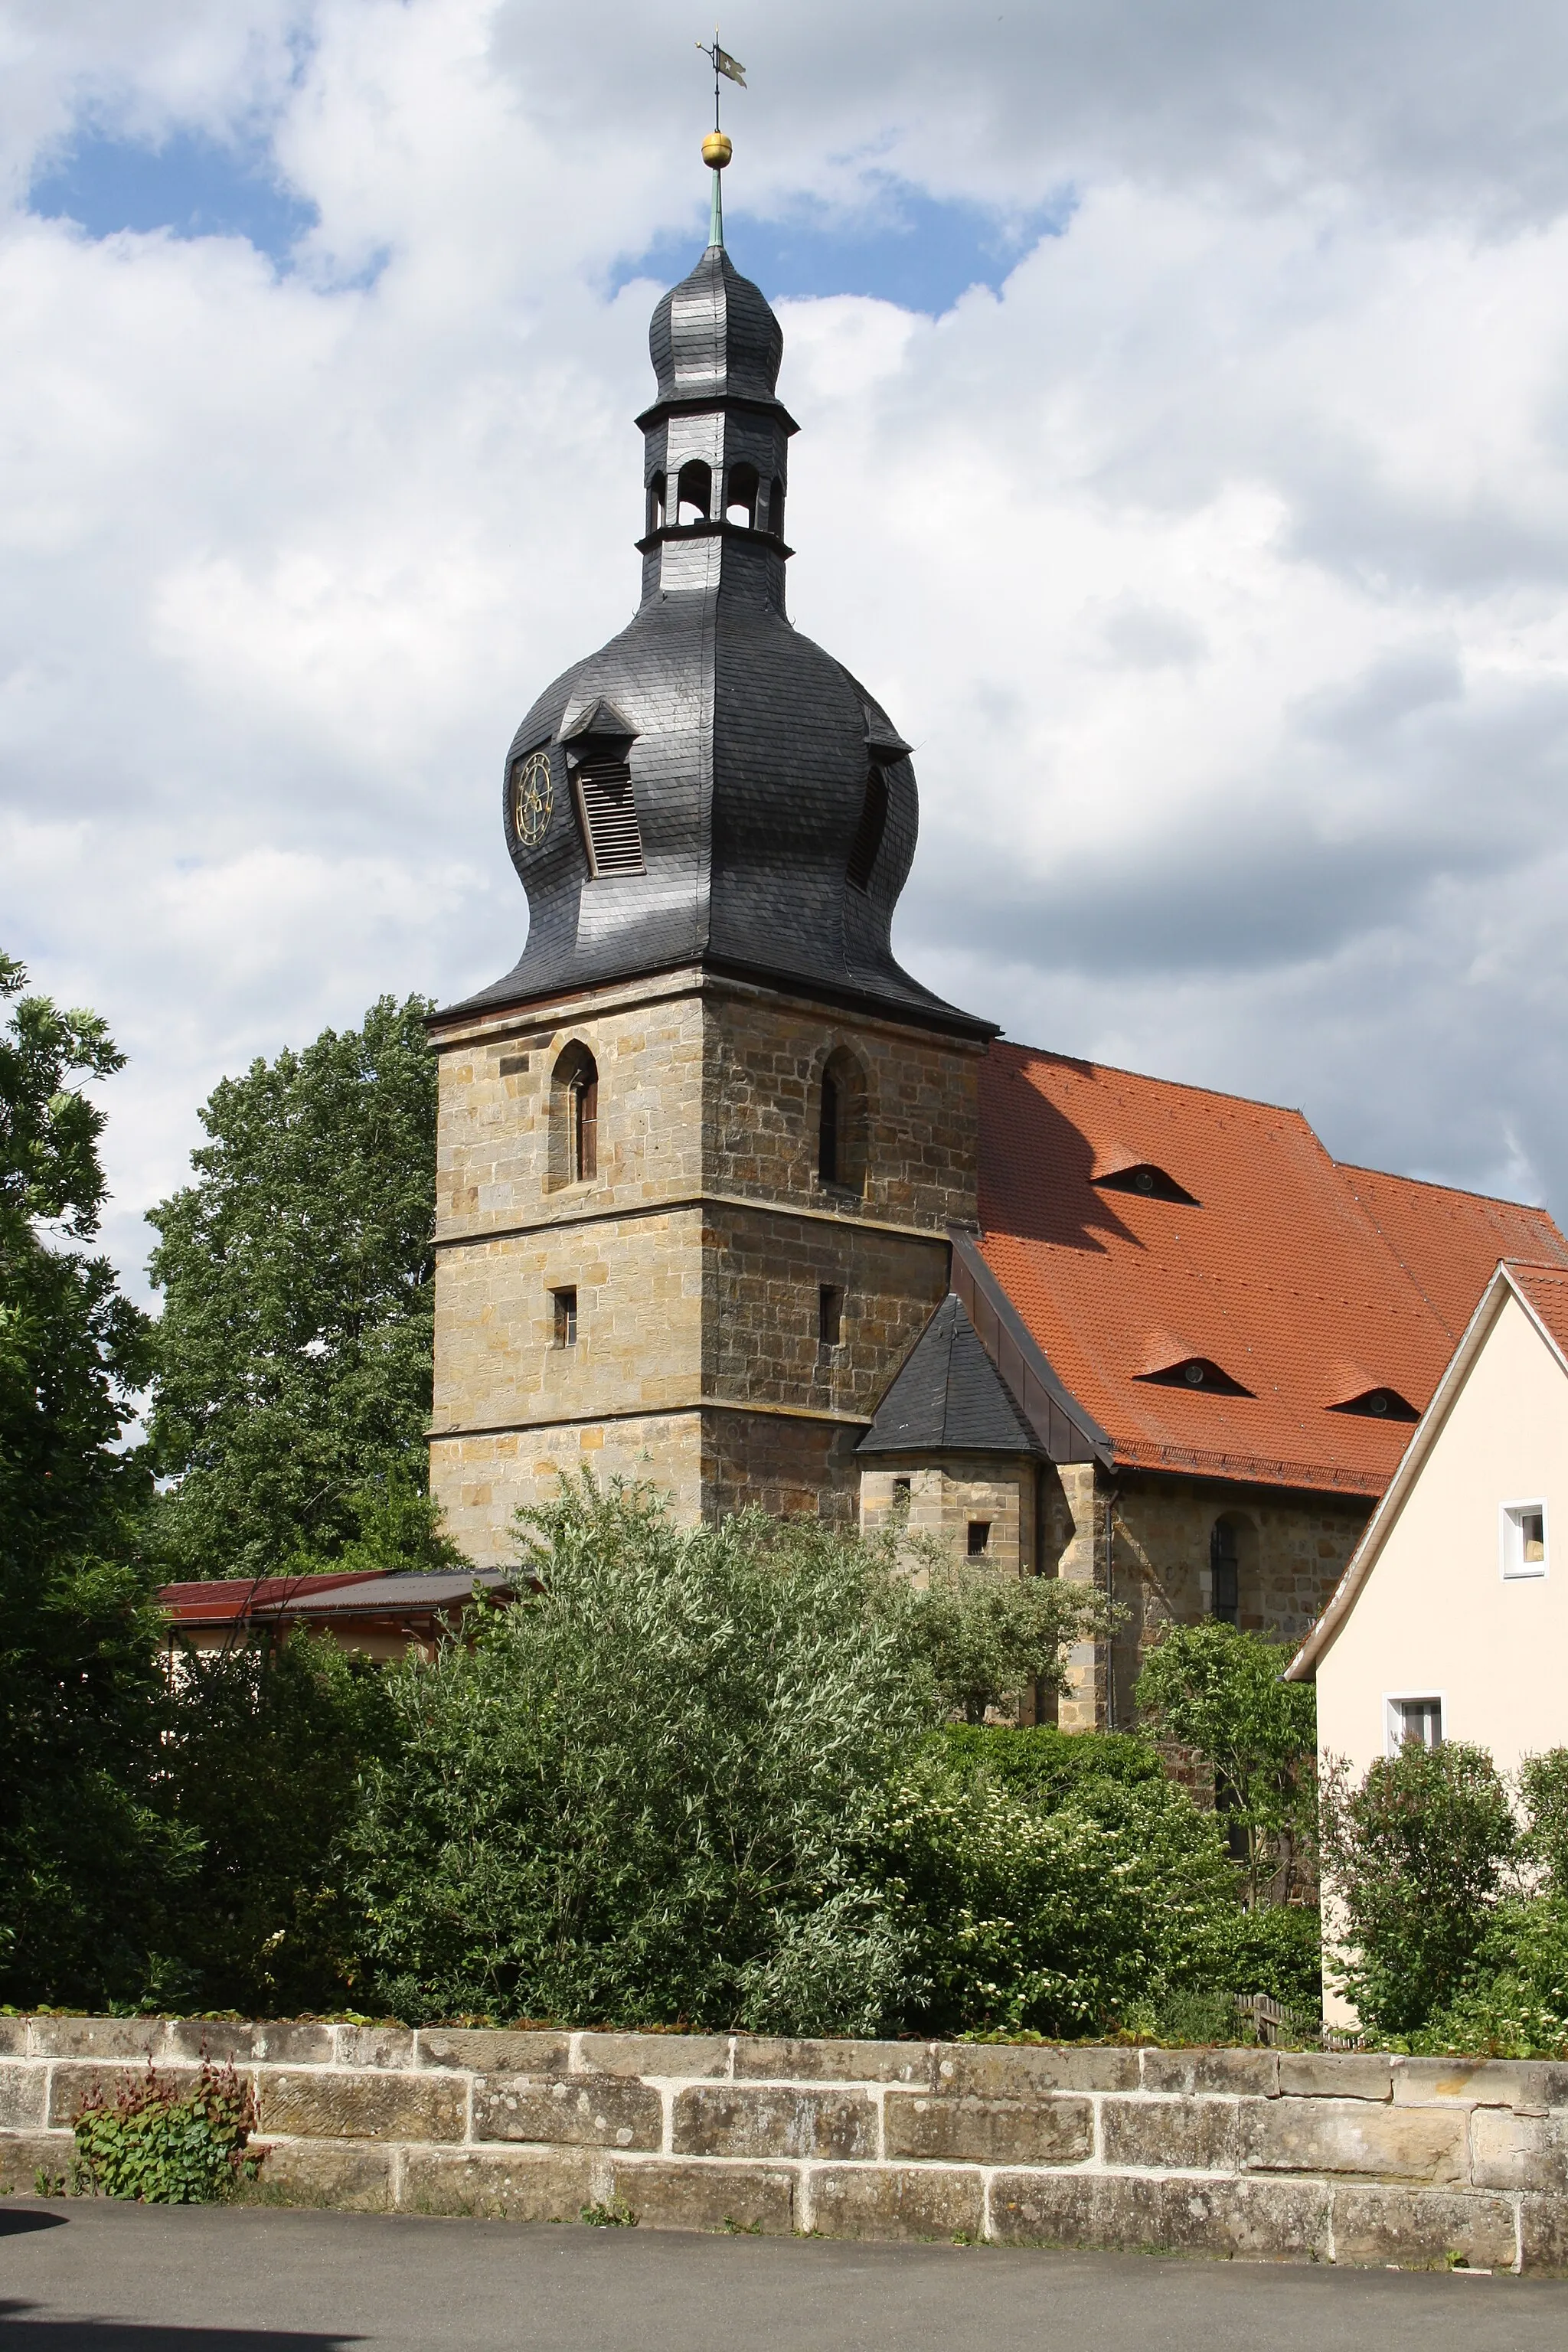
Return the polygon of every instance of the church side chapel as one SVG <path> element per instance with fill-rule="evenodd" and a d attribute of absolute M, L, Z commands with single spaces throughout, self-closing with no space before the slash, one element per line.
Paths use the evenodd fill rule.
<path fill-rule="evenodd" d="M 905 973 L 891 953 L 890 920 L 915 855 L 919 805 L 909 745 L 872 695 L 786 617 L 788 457 L 797 425 L 776 395 L 784 339 L 773 310 L 724 249 L 720 192 L 731 142 L 713 133 L 711 242 L 650 323 L 655 398 L 643 414 L 642 601 L 626 628 L 541 693 L 511 740 L 502 782 L 504 840 L 530 905 L 526 949 L 511 972 L 431 1021 L 440 1067 L 436 1367 L 430 1479 L 455 1539 L 486 1569 L 510 1558 L 512 1514 L 579 1466 L 654 1481 L 689 1520 L 754 1504 L 880 1528 L 894 1516 L 999 1569 L 1097 1583 L 1125 1612 L 1113 1641 L 1078 1653 L 1063 1726 L 1128 1727 L 1142 1653 L 1164 1622 L 1209 1615 L 1298 1640 L 1322 1609 L 1500 1258 L 1568 1265 L 1568 1246 L 1545 1212 L 1334 1163 L 1300 1113 L 1016 1045 Z"/>

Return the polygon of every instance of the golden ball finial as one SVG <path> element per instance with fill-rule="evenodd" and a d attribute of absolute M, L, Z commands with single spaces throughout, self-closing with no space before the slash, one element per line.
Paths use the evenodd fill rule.
<path fill-rule="evenodd" d="M 701 152 L 705 163 L 714 170 L 721 170 L 729 164 L 733 153 L 732 144 L 727 134 L 716 130 L 706 136 L 702 143 Z"/>

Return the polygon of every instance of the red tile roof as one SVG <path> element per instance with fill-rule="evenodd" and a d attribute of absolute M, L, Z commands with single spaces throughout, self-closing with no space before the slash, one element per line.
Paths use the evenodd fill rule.
<path fill-rule="evenodd" d="M 1422 1411 L 1500 1257 L 1568 1268 L 1568 1244 L 1545 1211 L 1334 1163 L 1300 1112 L 998 1042 L 982 1067 L 980 1211 L 983 1255 L 1068 1391 L 1112 1435 L 1118 1462 L 1286 1486 L 1379 1495 L 1398 1462 L 1412 1424 L 1328 1410 L 1373 1387 L 1388 1386 Z M 1207 1359 L 1252 1394 L 1241 1397 L 1138 1378 L 1184 1356 Z M 1194 1206 L 1096 1183 L 1095 1177 L 1145 1164 L 1159 1169 L 1194 1197 Z"/>
<path fill-rule="evenodd" d="M 1568 1359 L 1568 1272 L 1558 1265 L 1511 1261 L 1507 1270 L 1518 1290 L 1522 1294 L 1562 1353 Z"/>

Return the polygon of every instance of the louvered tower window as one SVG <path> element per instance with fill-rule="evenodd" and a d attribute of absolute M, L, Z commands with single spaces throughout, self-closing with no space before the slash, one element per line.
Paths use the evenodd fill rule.
<path fill-rule="evenodd" d="M 643 872 L 646 866 L 629 766 L 624 763 L 586 764 L 577 772 L 576 785 L 585 844 L 594 879 Z"/>

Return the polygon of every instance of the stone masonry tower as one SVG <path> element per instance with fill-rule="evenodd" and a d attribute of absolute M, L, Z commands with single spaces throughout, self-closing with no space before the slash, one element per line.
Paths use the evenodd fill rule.
<path fill-rule="evenodd" d="M 976 1217 L 977 1068 L 993 1030 L 921 989 L 891 957 L 889 921 L 915 852 L 918 795 L 908 748 L 870 695 L 785 617 L 787 446 L 796 426 L 774 394 L 784 341 L 774 314 L 724 252 L 715 205 L 715 241 L 652 317 L 656 400 L 637 421 L 646 440 L 642 604 L 627 628 L 541 694 L 511 741 L 502 788 L 506 842 L 531 908 L 526 951 L 503 980 L 432 1021 L 440 1069 L 436 1363 L 431 1481 L 455 1538 L 481 1563 L 510 1556 L 513 1509 L 551 1492 L 562 1468 L 648 1478 L 673 1492 L 680 1517 L 717 1517 L 744 1503 L 853 1517 L 858 1484 L 854 1451 L 887 1384 L 949 1285 L 948 1226 Z"/>

